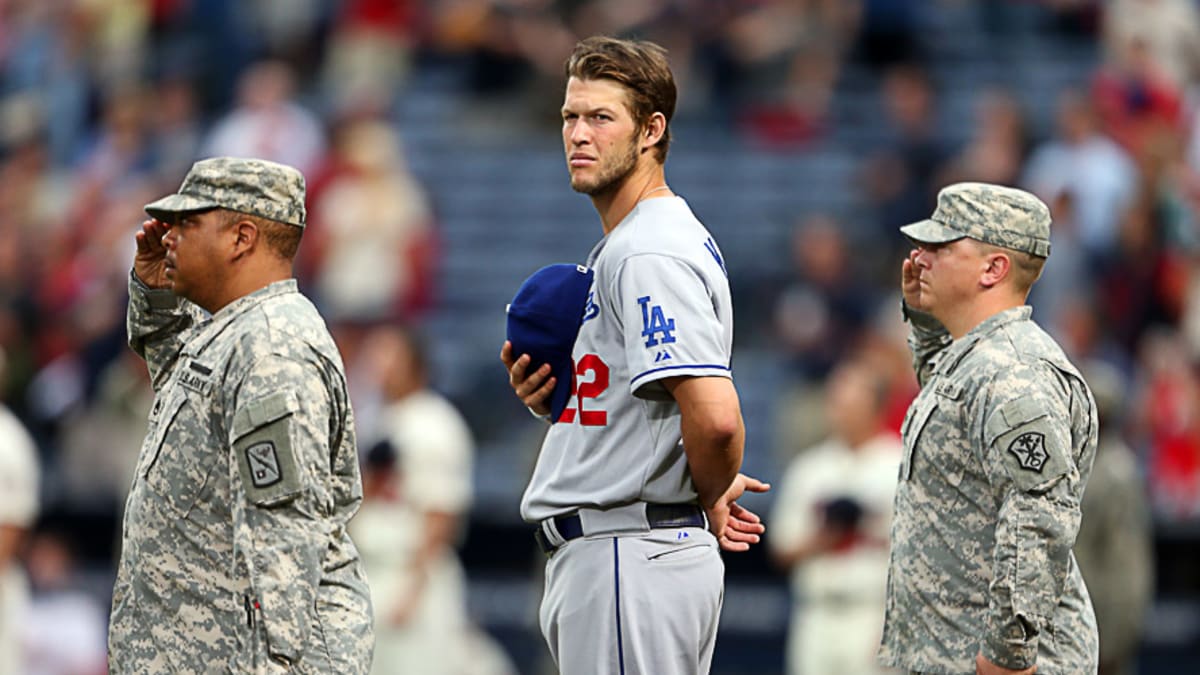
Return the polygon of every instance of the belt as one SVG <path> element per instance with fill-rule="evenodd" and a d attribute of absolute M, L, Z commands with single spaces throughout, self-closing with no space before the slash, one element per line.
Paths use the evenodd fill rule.
<path fill-rule="evenodd" d="M 690 527 L 707 527 L 705 512 L 697 504 L 657 504 L 651 503 L 646 505 L 646 522 L 650 529 Z M 553 525 L 564 542 L 585 536 L 581 517 L 576 513 L 553 518 Z M 541 527 L 534 530 L 534 537 L 543 553 L 550 555 L 559 547 L 549 539 Z"/>

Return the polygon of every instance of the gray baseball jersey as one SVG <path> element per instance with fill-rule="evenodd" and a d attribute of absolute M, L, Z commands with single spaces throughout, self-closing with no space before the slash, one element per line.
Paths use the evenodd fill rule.
<path fill-rule="evenodd" d="M 911 344 L 921 389 L 903 425 L 904 449 L 895 504 L 886 616 L 881 656 L 883 663 L 925 673 L 972 673 L 977 651 L 1003 668 L 1022 669 L 1037 663 L 1039 673 L 1095 673 L 1097 666 L 1097 635 L 1092 606 L 1071 550 L 1080 524 L 1080 502 L 1096 453 L 1098 424 L 1095 404 L 1084 380 L 1052 339 L 1031 320 L 1028 306 L 1001 311 L 954 342 L 933 316 L 913 311 Z"/>
<path fill-rule="evenodd" d="M 585 536 L 561 547 L 548 562 L 539 622 L 556 665 L 563 674 L 692 675 L 709 671 L 722 602 L 724 567 L 714 535 L 700 527 L 646 529 L 644 503 L 694 502 L 697 497 L 681 444 L 680 409 L 660 380 L 675 375 L 730 377 L 732 318 L 729 287 L 719 248 L 680 197 L 644 200 L 592 250 L 587 264 L 596 270 L 584 320 L 573 353 L 578 381 L 571 403 L 547 435 L 521 506 L 524 519 L 534 522 L 579 510 Z M 637 520 L 621 522 L 627 513 L 643 514 L 639 530 Z"/>
<path fill-rule="evenodd" d="M 724 263 L 715 241 L 680 197 L 644 200 L 594 248 L 587 260 L 595 275 L 583 322 L 573 352 L 577 378 L 576 391 L 562 416 L 546 435 L 533 476 L 522 499 L 522 516 L 532 523 L 583 507 L 602 508 L 635 502 L 676 503 L 693 501 L 698 497 L 691 480 L 681 442 L 679 407 L 662 386 L 661 379 L 678 375 L 730 377 L 733 330 L 731 298 Z"/>
<path fill-rule="evenodd" d="M 125 510 L 121 557 L 113 596 L 108 660 L 113 673 L 182 672 L 284 672 L 317 673 L 366 673 L 373 645 L 369 596 L 358 553 L 344 529 L 362 499 L 352 416 L 340 356 L 317 310 L 296 289 L 295 280 L 278 282 L 233 302 L 207 320 L 198 308 L 165 290 L 151 290 L 131 276 L 128 327 L 131 347 L 146 359 L 157 395 Z"/>

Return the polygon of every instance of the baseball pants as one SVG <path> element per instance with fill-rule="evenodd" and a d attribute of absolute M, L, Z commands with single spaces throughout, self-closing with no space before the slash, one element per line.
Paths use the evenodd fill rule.
<path fill-rule="evenodd" d="M 723 598 L 724 566 L 716 539 L 704 528 L 655 529 L 643 534 L 595 535 L 571 541 L 557 550 L 547 562 L 545 588 L 540 613 L 541 628 L 559 672 L 565 675 L 697 675 L 709 672 Z"/>

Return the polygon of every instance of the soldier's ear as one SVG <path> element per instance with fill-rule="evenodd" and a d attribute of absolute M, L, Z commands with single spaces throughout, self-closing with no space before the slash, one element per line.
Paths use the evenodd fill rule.
<path fill-rule="evenodd" d="M 1010 276 L 1012 265 L 1011 257 L 1007 254 L 1002 252 L 996 252 L 990 254 L 985 257 L 985 264 L 980 279 L 980 284 L 986 288 L 990 288 L 1000 283 Z"/>
<path fill-rule="evenodd" d="M 233 249 L 234 259 L 237 259 L 250 252 L 257 246 L 258 240 L 261 234 L 257 225 L 248 219 L 240 219 L 235 222 L 233 226 Z"/>

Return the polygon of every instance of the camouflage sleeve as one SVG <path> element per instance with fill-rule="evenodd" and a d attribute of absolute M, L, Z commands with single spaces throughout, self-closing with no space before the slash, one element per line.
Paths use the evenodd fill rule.
<path fill-rule="evenodd" d="M 927 380 L 934 365 L 933 358 L 952 343 L 952 339 L 946 328 L 931 314 L 910 307 L 902 301 L 902 314 L 912 327 L 908 342 L 913 358 L 913 365 L 919 384 L 923 386 Z"/>
<path fill-rule="evenodd" d="M 989 589 L 987 628 L 980 647 L 985 658 L 1008 669 L 1025 669 L 1036 663 L 1039 638 L 1058 606 L 1070 571 L 1070 553 L 1079 529 L 1083 483 L 1072 453 L 1068 394 L 1054 375 L 1028 366 L 1007 369 L 991 387 L 991 400 L 984 427 L 984 466 L 999 505 L 992 558 L 993 576 Z"/>
<path fill-rule="evenodd" d="M 129 300 L 127 311 L 127 334 L 130 347 L 146 361 L 156 391 L 161 381 L 160 376 L 170 370 L 182 347 L 181 334 L 200 319 L 201 310 L 193 304 L 175 296 L 172 291 L 165 289 L 153 289 L 145 285 L 131 270 L 128 286 Z"/>
<path fill-rule="evenodd" d="M 235 560 L 244 561 L 250 581 L 248 605 L 261 624 L 259 637 L 241 642 L 266 651 L 266 657 L 250 655 L 254 661 L 293 665 L 303 658 L 314 616 L 317 587 L 322 575 L 323 556 L 331 537 L 329 473 L 330 450 L 330 394 L 317 366 L 272 354 L 255 363 L 239 385 L 230 431 Z"/>

